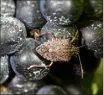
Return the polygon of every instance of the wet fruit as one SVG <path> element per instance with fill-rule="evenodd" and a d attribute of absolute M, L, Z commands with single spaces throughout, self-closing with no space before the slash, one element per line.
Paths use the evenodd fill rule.
<path fill-rule="evenodd" d="M 39 6 L 39 2 L 41 1 L 37 0 L 33 1 L 34 0 L 24 0 L 20 1 L 22 0 L 17 0 L 16 4 L 17 6 L 16 13 L 16 17 L 22 21 L 26 26 L 27 27 L 30 29 L 39 28 L 41 28 L 45 23 L 46 22 L 40 11 Z"/>
<path fill-rule="evenodd" d="M 81 30 L 82 35 L 83 39 L 82 44 L 83 42 L 83 46 L 84 44 L 87 45 L 88 49 L 92 50 L 94 53 L 94 55 L 98 58 L 102 57 L 103 55 L 103 23 L 100 21 L 94 21 L 89 24 L 90 25 L 85 25 Z"/>
<path fill-rule="evenodd" d="M 71 0 L 65 0 L 67 1 L 61 0 L 40 0 L 40 9 L 43 15 L 47 21 L 58 25 L 68 25 L 73 23 L 77 21 L 80 17 L 82 13 L 83 7 L 83 0 L 73 0 L 75 1 Z"/>
<path fill-rule="evenodd" d="M 14 94 L 20 94 L 24 95 L 23 94 L 28 95 L 32 94 L 31 95 L 35 94 L 38 90 L 40 88 L 44 85 L 43 82 L 39 81 L 34 82 L 30 82 L 19 78 L 20 77 L 15 76 L 11 82 L 7 85 L 8 89 Z"/>
<path fill-rule="evenodd" d="M 23 79 L 25 79 L 29 81 L 32 81 L 39 80 L 43 78 L 48 74 L 49 70 L 49 68 L 47 68 L 45 64 L 41 61 L 31 49 L 33 47 L 26 45 L 29 43 L 25 43 L 23 47 L 22 47 L 20 51 L 16 52 L 13 56 L 11 56 L 10 60 L 12 67 L 14 71 L 17 75 L 18 76 Z"/>
<path fill-rule="evenodd" d="M 67 95 L 67 94 L 61 87 L 54 85 L 48 85 L 43 87 L 37 92 L 37 94 L 35 95 L 41 95 L 42 94 L 47 95 L 51 94 L 52 95 Z"/>
<path fill-rule="evenodd" d="M 17 51 L 23 44 L 27 35 L 26 32 L 26 30 L 24 24 L 17 19 L 12 17 L 1 17 L 1 23 L 0 24 L 1 28 L 1 32 L 0 43 L 1 41 L 0 46 L 0 55 L 11 54 Z"/>

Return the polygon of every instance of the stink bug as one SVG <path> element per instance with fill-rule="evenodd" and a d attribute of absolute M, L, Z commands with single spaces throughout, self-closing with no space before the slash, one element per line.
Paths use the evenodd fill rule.
<path fill-rule="evenodd" d="M 78 40 L 79 35 L 78 31 L 75 26 L 72 26 L 66 29 L 64 26 L 63 29 L 62 26 L 53 26 L 54 27 L 49 28 L 48 30 L 50 29 L 50 31 L 48 31 L 47 32 L 47 27 L 43 32 L 41 29 L 41 33 L 33 37 L 37 37 L 37 39 L 35 38 L 39 43 L 37 47 L 36 46 L 35 50 L 37 53 L 38 54 L 43 58 L 49 61 L 51 61 L 51 64 L 46 66 L 48 66 L 49 67 L 50 65 L 51 67 L 54 62 L 66 62 L 70 61 L 71 57 L 77 55 L 78 55 L 78 57 L 80 61 L 81 73 L 83 79 L 83 70 L 79 54 L 79 49 L 80 47 L 75 44 Z M 60 28 L 61 27 L 61 29 L 57 29 Z M 49 23 L 48 25 L 50 26 Z M 36 34 L 35 32 L 34 35 Z M 55 27 L 59 27 L 57 28 Z M 45 31 L 46 30 L 46 33 Z M 70 33 L 71 32 L 73 33 Z"/>
<path fill-rule="evenodd" d="M 54 62 L 59 61 L 68 61 L 72 58 L 70 57 L 78 53 L 79 51 L 79 47 L 77 47 L 72 44 L 74 41 L 75 37 L 71 40 L 67 38 L 55 38 L 54 35 L 52 39 L 47 41 L 48 42 L 45 42 L 36 48 L 37 53 L 38 53 L 43 57 L 46 59 Z"/>

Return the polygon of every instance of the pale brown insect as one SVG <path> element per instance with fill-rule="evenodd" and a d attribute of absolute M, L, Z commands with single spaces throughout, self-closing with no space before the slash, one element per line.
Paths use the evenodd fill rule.
<path fill-rule="evenodd" d="M 54 62 L 59 61 L 69 61 L 73 55 L 78 54 L 79 51 L 79 47 L 73 45 L 73 43 L 77 37 L 78 35 L 78 30 L 75 35 L 71 40 L 71 37 L 70 36 L 68 37 L 63 36 L 62 38 L 62 35 L 58 37 L 58 36 L 54 34 L 49 34 L 52 36 L 51 40 L 49 40 L 46 42 L 45 42 L 36 48 L 37 53 L 41 55 L 42 57 L 46 59 Z"/>
<path fill-rule="evenodd" d="M 76 39 L 78 35 L 78 30 L 75 35 L 72 39 L 63 37 L 64 38 L 60 37 L 62 38 L 59 37 L 59 38 L 52 34 L 50 35 L 52 35 L 52 39 L 47 41 L 48 42 L 45 42 L 37 47 L 36 50 L 36 52 L 44 58 L 51 61 L 51 65 L 47 65 L 46 67 L 48 67 L 52 66 L 53 62 L 61 61 L 66 62 L 70 60 L 72 56 L 77 55 L 78 55 L 78 57 L 80 61 L 81 72 L 81 76 L 83 79 L 83 70 L 80 58 L 78 52 L 79 54 L 79 47 L 78 47 L 74 45 L 73 44 L 73 43 Z M 33 34 L 36 35 L 33 37 L 37 37 L 37 35 Z M 40 36 L 39 33 L 38 36 Z"/>
<path fill-rule="evenodd" d="M 73 55 L 77 54 L 79 52 L 79 48 L 71 44 L 69 39 L 60 39 L 54 38 L 56 39 L 52 39 L 50 42 L 49 40 L 46 42 L 45 42 L 36 48 L 37 53 L 39 53 L 42 57 L 46 59 L 54 62 L 59 61 L 69 61 Z"/>

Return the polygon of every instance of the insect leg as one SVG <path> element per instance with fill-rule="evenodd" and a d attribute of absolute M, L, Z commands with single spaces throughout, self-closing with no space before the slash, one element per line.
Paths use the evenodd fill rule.
<path fill-rule="evenodd" d="M 76 32 L 74 37 L 72 38 L 71 42 L 72 44 L 74 40 L 75 41 L 78 35 L 78 29 L 77 32 Z"/>
<path fill-rule="evenodd" d="M 81 77 L 83 80 L 83 75 L 84 73 L 81 61 L 80 55 L 78 53 L 78 56 L 80 64 L 81 73 Z"/>
<path fill-rule="evenodd" d="M 48 65 L 43 64 L 41 65 L 32 65 L 26 69 L 28 69 L 28 70 L 35 67 L 40 68 L 38 67 L 42 68 L 46 67 L 47 68 L 51 67 L 53 64 L 53 62 L 52 62 Z"/>

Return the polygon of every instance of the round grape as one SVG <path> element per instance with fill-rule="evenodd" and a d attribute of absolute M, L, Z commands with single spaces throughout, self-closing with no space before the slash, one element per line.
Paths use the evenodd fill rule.
<path fill-rule="evenodd" d="M 55 25 L 49 22 L 48 22 L 42 27 L 41 31 L 41 35 L 44 34 L 50 33 L 54 34 L 55 37 L 60 38 L 72 38 L 76 35 L 75 34 L 78 30 L 76 26 L 75 25 L 67 26 L 61 26 Z"/>
<path fill-rule="evenodd" d="M 87 45 L 88 49 L 92 50 L 93 52 L 94 50 L 94 55 L 98 58 L 102 57 L 103 55 L 103 23 L 100 21 L 95 21 L 91 22 L 89 25 L 85 25 L 82 29 L 81 27 L 82 39 L 82 43 L 83 45 Z"/>
<path fill-rule="evenodd" d="M 1 36 L 0 43 L 1 41 L 0 48 L 0 55 L 11 54 L 18 50 L 23 44 L 27 34 L 26 35 L 26 30 L 24 24 L 17 19 L 12 17 L 1 17 L 1 24 L 0 22 L 1 30 Z"/>
<path fill-rule="evenodd" d="M 36 1 L 30 0 L 18 0 L 16 3 L 17 7 L 16 12 L 16 17 L 22 21 L 26 26 L 27 27 L 30 29 L 37 28 L 41 28 L 45 23 L 46 22 L 39 9 L 39 0 L 34 0 Z"/>
<path fill-rule="evenodd" d="M 49 68 L 47 68 L 45 64 L 41 61 L 31 49 L 33 47 L 29 46 L 31 47 L 27 46 L 30 45 L 27 43 L 23 46 L 25 47 L 22 47 L 20 51 L 16 53 L 12 56 L 11 57 L 10 59 L 12 67 L 14 71 L 18 76 L 27 80 L 32 81 L 39 80 L 43 78 L 48 74 L 49 70 Z M 26 44 L 27 44 L 29 45 L 26 46 Z"/>
<path fill-rule="evenodd" d="M 15 76 L 11 82 L 7 85 L 7 88 L 14 94 L 18 94 L 25 95 L 23 94 L 28 95 L 34 95 L 36 93 L 38 89 L 44 85 L 44 83 L 40 81 L 32 82 L 27 81 L 19 78 L 20 77 Z"/>
<path fill-rule="evenodd" d="M 37 93 L 36 95 L 67 95 L 67 94 L 61 87 L 54 85 L 49 85 L 42 87 Z"/>
<path fill-rule="evenodd" d="M 77 21 L 80 17 L 82 13 L 83 7 L 83 0 L 73 0 L 75 1 L 71 0 L 65 0 L 67 1 L 61 0 L 40 0 L 40 9 L 42 13 L 46 20 L 55 24 L 62 25 L 68 25 L 73 23 Z"/>

